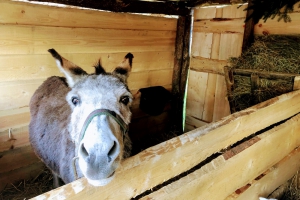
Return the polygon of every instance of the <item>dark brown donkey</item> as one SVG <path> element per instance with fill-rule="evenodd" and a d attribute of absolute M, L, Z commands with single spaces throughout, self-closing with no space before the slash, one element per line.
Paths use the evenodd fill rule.
<path fill-rule="evenodd" d="M 31 119 L 29 127 L 31 144 L 36 154 L 52 171 L 57 182 L 57 175 L 66 183 L 74 181 L 78 177 L 86 177 L 89 183 L 96 186 L 100 186 L 105 185 L 113 179 L 115 171 L 118 167 L 123 158 L 128 156 L 131 149 L 131 143 L 127 133 L 131 117 L 130 107 L 132 100 L 132 96 L 126 84 L 128 76 L 132 66 L 133 55 L 130 53 L 126 54 L 124 61 L 111 73 L 106 73 L 100 64 L 96 65 L 94 74 L 88 74 L 82 69 L 59 55 L 54 49 L 50 49 L 49 51 L 55 59 L 58 67 L 64 74 L 66 78 L 54 76 L 47 79 L 36 91 L 32 97 L 30 103 L 30 107 Z"/>

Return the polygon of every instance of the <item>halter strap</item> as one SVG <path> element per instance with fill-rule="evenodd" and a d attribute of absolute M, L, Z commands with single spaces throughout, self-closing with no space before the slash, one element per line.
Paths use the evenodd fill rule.
<path fill-rule="evenodd" d="M 120 126 L 121 130 L 122 130 L 123 134 L 124 135 L 128 133 L 128 126 L 123 120 L 120 116 L 113 111 L 106 109 L 97 109 L 95 110 L 89 114 L 84 123 L 79 136 L 79 142 L 83 139 L 87 128 L 91 122 L 94 117 L 97 116 L 104 115 L 112 117 Z"/>

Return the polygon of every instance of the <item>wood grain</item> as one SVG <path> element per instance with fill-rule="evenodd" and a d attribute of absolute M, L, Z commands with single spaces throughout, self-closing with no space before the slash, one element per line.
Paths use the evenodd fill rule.
<path fill-rule="evenodd" d="M 139 194 L 144 191 L 152 188 L 158 184 L 187 170 L 214 153 L 270 125 L 294 115 L 300 111 L 300 106 L 298 102 L 300 95 L 300 91 L 294 91 L 294 92 L 282 95 L 242 111 L 229 116 L 220 121 L 199 128 L 150 148 L 124 161 L 121 168 L 116 173 L 115 179 L 105 187 L 91 187 L 84 178 L 62 187 L 39 196 L 34 199 L 63 198 L 83 199 L 88 195 L 90 199 L 98 199 L 100 194 L 102 198 L 117 199 L 129 199 Z M 265 137 L 261 137 L 260 141 L 243 151 L 246 154 L 239 154 L 233 157 L 226 162 L 220 160 L 214 161 L 214 166 L 223 166 L 215 173 L 208 173 L 204 182 L 200 181 L 200 184 L 205 188 L 210 187 L 213 179 L 218 178 L 220 187 L 225 187 L 216 190 L 216 187 L 211 187 L 216 193 L 212 195 L 225 194 L 229 195 L 235 190 L 231 190 L 248 182 L 281 159 L 294 149 L 300 142 L 299 138 L 300 129 L 298 116 L 283 126 L 279 126 L 274 129 L 275 131 L 268 132 Z M 241 179 L 241 170 L 248 169 L 252 166 L 255 168 L 254 172 L 250 171 L 246 173 L 242 173 L 245 178 Z M 224 183 L 229 177 L 237 183 L 232 185 Z M 271 157 L 265 154 L 270 154 L 270 150 L 277 156 Z M 204 196 L 211 192 L 208 190 L 200 193 Z M 248 158 L 255 156 L 255 162 L 251 162 Z M 230 173 L 235 169 L 237 173 Z M 188 192 L 181 192 L 181 194 L 188 194 Z M 172 190 L 175 195 L 177 191 Z M 286 132 L 290 132 L 287 137 Z M 283 143 L 283 139 L 288 142 Z M 256 152 L 260 152 L 259 156 Z M 278 114 L 273 115 L 274 112 Z"/>
<path fill-rule="evenodd" d="M 132 30 L 136 29 L 141 30 L 169 30 L 176 31 L 176 19 L 172 18 L 157 17 L 141 15 L 120 13 L 100 11 L 76 8 L 40 5 L 27 3 L 14 2 L 3 0 L 0 3 L 1 10 L 0 23 L 5 24 L 17 24 L 41 26 L 66 27 L 104 28 L 109 29 L 114 29 L 116 28 L 126 30 Z"/>

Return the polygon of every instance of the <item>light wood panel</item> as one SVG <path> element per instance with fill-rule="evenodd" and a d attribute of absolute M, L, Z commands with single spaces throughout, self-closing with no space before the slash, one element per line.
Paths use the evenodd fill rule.
<path fill-rule="evenodd" d="M 294 150 L 278 163 L 273 166 L 261 175 L 247 184 L 247 188 L 239 191 L 239 195 L 235 192 L 228 196 L 225 200 L 234 200 L 232 199 L 242 200 L 246 199 L 251 200 L 256 200 L 260 197 L 266 197 L 270 194 L 276 189 L 280 186 L 285 183 L 291 178 L 292 178 L 299 169 L 300 165 L 300 148 L 297 148 Z"/>
<path fill-rule="evenodd" d="M 134 29 L 147 30 L 176 30 L 176 19 L 169 18 L 130 14 L 109 12 L 83 9 L 74 7 L 72 8 L 68 7 L 48 6 L 28 3 L 14 2 L 7 0 L 2 0 L 0 3 L 1 10 L 0 23 L 5 24 L 18 24 L 42 26 L 67 27 L 84 27 L 89 28 L 93 27 L 98 28 L 114 29 L 116 28 L 126 30 Z"/>
<path fill-rule="evenodd" d="M 11 54 L 48 54 L 47 49 L 54 48 L 61 53 L 102 53 L 131 52 L 174 51 L 175 31 L 159 31 L 137 30 L 124 30 L 112 29 L 90 28 L 73 28 L 57 27 L 35 26 L 7 25 L 0 25 L 0 54 L 4 55 Z"/>
<path fill-rule="evenodd" d="M 224 66 L 228 65 L 228 62 L 225 60 L 221 60 L 207 59 L 199 57 L 194 57 L 196 58 L 192 58 L 191 61 L 190 69 L 194 71 L 211 73 L 216 74 L 224 75 Z"/>
<path fill-rule="evenodd" d="M 11 128 L 7 130 L 3 131 L 0 132 L 0 152 L 2 152 L 18 148 L 29 145 L 29 141 L 28 126 L 26 125 L 21 127 L 15 128 Z"/>
<path fill-rule="evenodd" d="M 216 88 L 215 97 L 215 101 L 213 113 L 213 121 L 217 121 L 222 118 L 226 116 L 230 115 L 230 109 L 229 102 L 227 98 L 227 90 L 225 82 L 225 77 L 221 75 L 218 75 L 217 78 Z"/>
<path fill-rule="evenodd" d="M 48 53 L 48 55 L 41 54 L 29 55 L 4 55 L 0 56 L 0 63 L 4 63 L 0 65 L 0 78 L 1 82 L 18 80 L 22 80 L 45 79 L 53 75 L 63 76 L 56 65 L 55 61 L 45 48 L 45 53 Z M 123 60 L 126 53 L 94 53 L 88 54 L 84 53 L 80 54 L 74 53 L 76 54 L 63 53 L 62 56 L 76 64 L 81 67 L 89 73 L 95 72 L 93 66 L 100 58 L 102 64 L 106 71 L 110 72 Z M 173 56 L 173 52 L 147 52 L 143 53 L 139 52 L 135 52 L 134 55 L 132 72 L 143 72 L 155 70 L 172 69 L 174 61 Z M 57 51 L 60 53 L 58 48 Z"/>
<path fill-rule="evenodd" d="M 218 75 L 214 74 L 208 74 L 207 87 L 205 93 L 204 105 L 202 120 L 208 122 L 212 122 L 213 118 L 215 101 L 216 86 L 217 80 Z"/>
<path fill-rule="evenodd" d="M 193 57 L 198 56 L 205 58 L 210 58 L 211 54 L 211 47 L 212 43 L 213 33 L 212 33 L 194 32 L 193 35 L 193 40 L 192 49 L 191 53 Z"/>
<path fill-rule="evenodd" d="M 230 58 L 231 57 L 237 57 L 241 55 L 242 49 L 243 35 L 241 34 L 234 34 L 222 33 L 221 36 L 220 40 L 219 55 L 219 60 L 226 60 Z"/>
<path fill-rule="evenodd" d="M 205 93 L 207 86 L 208 77 L 208 73 L 196 72 L 191 70 L 189 74 L 189 82 L 187 90 L 186 109 L 186 113 L 197 118 L 202 119 L 203 112 L 204 108 L 205 98 Z"/>
<path fill-rule="evenodd" d="M 196 32 L 216 33 L 237 33 L 242 34 L 244 31 L 244 18 L 240 18 L 242 19 L 226 19 L 222 20 L 216 19 L 209 19 L 205 20 L 197 21 L 194 22 L 194 26 L 193 31 Z"/>
<path fill-rule="evenodd" d="M 88 184 L 85 178 L 79 180 L 65 186 L 36 197 L 35 199 L 40 199 L 55 198 L 59 197 L 64 198 L 82 199 L 87 196 L 91 199 L 98 199 L 100 194 L 102 198 L 115 199 L 129 199 L 139 194 L 144 191 L 152 188 L 158 184 L 187 170 L 194 166 L 212 154 L 221 150 L 246 137 L 275 123 L 294 115 L 300 111 L 300 106 L 298 102 L 300 95 L 300 91 L 295 91 L 289 94 L 285 94 L 229 116 L 215 123 L 199 128 L 150 148 L 124 161 L 121 168 L 116 173 L 116 177 L 106 187 L 93 187 Z M 259 164 L 261 160 L 269 167 L 273 165 L 276 159 L 281 159 L 290 152 L 300 143 L 299 116 L 283 126 L 275 129 L 276 131 L 269 132 L 265 138 L 261 137 L 259 141 L 253 145 L 254 149 L 249 148 L 243 151 L 247 153 L 241 156 L 239 154 L 231 158 L 226 164 L 226 169 L 231 170 L 236 170 L 235 165 L 240 169 L 248 169 L 252 166 L 259 166 L 255 172 L 261 171 L 264 164 Z M 223 182 L 228 180 L 227 176 L 231 178 L 235 173 L 230 174 L 226 172 L 222 175 L 221 170 L 216 173 L 209 173 L 209 183 L 203 184 L 199 183 L 205 187 L 209 187 L 216 176 L 224 180 L 219 182 L 222 187 L 236 187 L 236 185 L 232 186 L 228 186 Z M 248 176 L 247 173 L 238 173 L 237 177 L 243 182 L 246 180 L 251 181 L 246 177 L 242 179 L 240 175 L 252 177 L 254 173 L 250 172 Z M 272 157 L 265 155 L 270 149 L 276 156 Z M 252 158 L 253 154 L 256 158 L 253 163 L 247 158 Z M 287 137 L 286 133 L 290 130 L 294 130 Z M 218 191 L 215 187 L 211 187 L 210 190 Z M 227 197 L 233 190 L 227 190 L 228 195 L 224 197 Z M 281 142 L 286 137 L 286 143 Z M 220 193 L 224 191 L 221 187 Z M 271 113 L 277 113 L 275 116 Z M 263 153 L 258 155 L 257 152 Z M 207 191 L 202 194 L 206 195 Z"/>
<path fill-rule="evenodd" d="M 241 186 L 245 185 L 265 171 L 267 169 L 278 162 L 300 145 L 300 115 L 297 115 L 283 124 L 268 131 L 259 136 L 260 140 L 248 148 L 227 160 L 222 156 L 220 156 L 200 169 L 165 187 L 141 199 L 194 199 L 224 199 Z M 228 182 L 230 179 L 230 185 Z"/>
<path fill-rule="evenodd" d="M 278 22 L 278 18 L 277 17 L 273 19 L 268 19 L 265 23 L 264 20 L 260 20 L 254 27 L 254 34 L 259 35 L 272 34 L 285 35 L 298 34 L 300 33 L 300 29 L 299 25 L 300 21 L 300 13 L 298 12 L 294 12 L 296 13 L 289 13 L 289 15 L 291 18 L 291 22 L 287 22 L 286 24 L 282 18 L 282 20 Z"/>

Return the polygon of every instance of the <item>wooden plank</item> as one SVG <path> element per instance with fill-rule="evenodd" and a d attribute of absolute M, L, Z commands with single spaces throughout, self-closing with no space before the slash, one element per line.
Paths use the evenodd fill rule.
<path fill-rule="evenodd" d="M 247 8 L 247 4 L 240 5 L 238 4 L 231 4 L 233 5 L 229 5 L 222 7 L 223 13 L 222 11 L 223 15 L 222 13 L 222 18 L 231 18 L 236 19 L 241 18 L 245 19 L 246 15 L 246 13 L 245 9 Z"/>
<path fill-rule="evenodd" d="M 0 153 L 0 173 L 4 173 L 7 172 L 35 163 L 39 161 L 39 157 L 38 159 L 33 151 L 31 146 L 27 146 L 25 147 L 24 147 L 7 151 L 3 152 Z"/>
<path fill-rule="evenodd" d="M 42 79 L 37 79 L 35 80 L 14 81 L 4 82 L 0 83 L 0 110 L 5 110 L 14 109 L 22 107 L 27 107 L 29 103 L 31 97 L 37 88 L 41 85 L 44 80 Z M 167 86 L 171 85 L 172 81 L 172 69 L 166 69 L 164 70 L 157 70 L 140 72 L 132 73 L 131 74 L 128 80 L 128 85 L 131 90 L 135 90 L 146 87 L 155 86 Z M 0 127 L 1 129 L 1 124 Z"/>
<path fill-rule="evenodd" d="M 188 116 L 187 114 L 186 119 L 185 128 L 185 132 L 191 131 L 195 129 L 203 126 L 208 124 L 208 123 L 196 118 L 192 116 Z"/>
<path fill-rule="evenodd" d="M 74 7 L 73 8 L 67 7 L 50 6 L 8 1 L 1 1 L 0 4 L 1 10 L 0 23 L 5 24 L 17 24 L 30 25 L 43 26 L 66 27 L 104 28 L 111 29 L 115 29 L 116 27 L 119 29 L 132 30 L 136 29 L 141 30 L 169 30 L 176 31 L 176 19 L 132 14 L 119 13 L 90 10 L 85 10 Z"/>
<path fill-rule="evenodd" d="M 292 178 L 299 169 L 300 165 L 300 148 L 297 148 L 294 150 L 283 159 L 279 162 L 273 166 L 261 175 L 247 184 L 248 188 L 242 191 L 238 190 L 227 197 L 226 200 L 234 200 L 232 199 L 241 200 L 245 199 L 252 200 L 256 200 L 260 197 L 266 197 L 270 194 L 277 188 L 288 181 L 291 177 Z"/>
<path fill-rule="evenodd" d="M 33 54 L 35 55 L 4 55 L 0 56 L 0 63 L 2 63 L 0 66 L 0 78 L 1 82 L 7 81 L 20 80 L 47 79 L 46 78 L 53 75 L 63 76 L 57 67 L 53 58 L 50 54 L 37 54 L 39 55 Z M 89 73 L 95 72 L 93 66 L 100 58 L 102 64 L 106 71 L 111 72 L 123 59 L 126 53 L 91 53 L 87 54 L 83 53 L 77 54 L 78 53 L 72 54 L 66 53 L 68 54 L 63 54 L 64 57 L 81 67 Z M 174 52 L 135 52 L 134 56 L 132 72 L 138 72 L 154 70 L 169 69 L 173 69 L 173 60 Z"/>
<path fill-rule="evenodd" d="M 241 55 L 243 39 L 243 35 L 239 34 L 234 34 L 222 33 L 221 36 L 220 41 L 219 56 L 219 60 L 226 60 L 230 57 L 237 57 Z"/>
<path fill-rule="evenodd" d="M 238 19 L 226 19 L 220 18 L 222 19 L 216 18 L 214 19 L 202 20 L 194 22 L 194 32 L 216 33 L 234 33 L 243 34 L 244 32 L 244 18 Z"/>
<path fill-rule="evenodd" d="M 51 48 L 57 49 L 61 54 L 66 53 L 95 53 L 138 52 L 174 51 L 175 33 L 174 31 L 159 31 L 137 30 L 124 30 L 112 29 L 90 28 L 69 28 L 57 27 L 35 26 L 7 25 L 0 25 L 0 43 L 3 48 L 0 48 L 0 55 L 15 54 L 48 54 L 47 50 Z"/>
<path fill-rule="evenodd" d="M 227 90 L 225 81 L 225 77 L 221 75 L 218 75 L 217 78 L 216 87 L 215 98 L 215 102 L 213 112 L 214 110 L 213 117 L 213 121 L 217 121 L 226 116 L 230 115 L 230 108 L 229 103 L 227 97 Z"/>
<path fill-rule="evenodd" d="M 191 60 L 190 70 L 193 70 L 199 72 L 204 72 L 216 74 L 224 75 L 224 66 L 228 65 L 228 64 L 227 60 L 220 60 L 208 59 L 200 57 L 192 57 Z"/>
<path fill-rule="evenodd" d="M 99 199 L 99 195 L 104 199 L 129 199 L 181 173 L 186 171 L 216 152 L 218 152 L 228 146 L 262 129 L 282 120 L 294 115 L 300 111 L 299 99 L 300 97 L 300 91 L 295 91 L 290 93 L 282 95 L 242 111 L 229 116 L 220 121 L 197 129 L 147 149 L 136 155 L 125 160 L 122 164 L 121 168 L 116 171 L 115 176 L 111 183 L 104 187 L 96 187 L 90 186 L 85 178 L 76 181 L 69 184 L 36 197 L 35 199 L 64 198 L 83 199 L 88 195 L 90 200 Z M 292 148 L 295 144 L 300 142 L 297 130 L 300 126 L 292 126 L 289 124 L 288 128 L 296 130 L 290 133 L 291 138 L 284 135 L 281 137 L 286 138 L 287 143 L 282 143 L 282 138 L 272 136 L 277 134 L 271 134 L 272 140 L 275 138 L 274 143 L 270 142 L 269 138 L 262 139 L 262 148 L 275 150 L 280 155 L 274 157 L 280 159 L 281 155 L 287 155 L 286 151 Z M 239 153 L 236 157 L 246 159 L 240 162 L 233 162 L 233 164 L 240 163 L 239 167 L 243 166 L 247 168 L 252 165 L 247 156 L 239 156 Z M 257 153 L 262 151 L 250 151 L 255 153 L 256 158 L 266 160 L 261 163 L 269 161 L 269 156 L 264 157 Z M 227 168 L 234 171 L 234 165 Z M 222 187 L 229 185 L 222 182 Z M 225 172 L 222 176 L 229 176 Z M 203 184 L 205 187 L 211 184 Z M 224 181 L 229 180 L 223 177 Z M 211 181 L 213 176 L 209 176 Z M 263 153 L 267 150 L 262 150 Z M 257 162 L 252 163 L 257 165 Z M 130 184 L 127 183 L 130 179 Z M 215 187 L 210 188 L 215 189 Z"/>
<path fill-rule="evenodd" d="M 216 12 L 217 8 L 212 6 L 210 7 L 198 7 L 194 8 L 194 14 L 193 16 L 195 21 L 205 19 L 211 19 L 215 18 L 216 14 Z"/>
<path fill-rule="evenodd" d="M 191 199 L 195 197 L 198 199 L 224 199 L 229 195 L 240 187 L 245 185 L 282 159 L 297 147 L 300 145 L 300 115 L 297 115 L 283 124 L 262 134 L 259 141 L 236 155 L 227 160 L 222 156 L 220 156 L 204 167 L 182 178 L 178 181 L 172 183 L 157 191 L 141 199 Z M 230 184 L 228 184 L 228 180 L 230 180 Z"/>
<path fill-rule="evenodd" d="M 0 192 L 5 186 L 9 186 L 11 183 L 13 184 L 21 180 L 28 180 L 36 178 L 38 175 L 42 173 L 45 167 L 45 165 L 40 161 L 39 161 L 32 164 L 26 166 L 9 172 L 1 173 L 0 174 Z"/>
<path fill-rule="evenodd" d="M 214 107 L 215 101 L 215 97 L 217 78 L 218 75 L 214 74 L 209 74 L 208 77 L 206 93 L 205 92 L 204 106 L 202 120 L 206 122 L 211 122 L 213 121 Z"/>
<path fill-rule="evenodd" d="M 213 34 L 212 50 L 211 55 L 211 59 L 218 59 L 219 57 L 220 40 L 221 34 L 217 33 L 216 33 Z"/>
<path fill-rule="evenodd" d="M 202 119 L 203 112 L 204 106 L 205 93 L 207 88 L 208 73 L 190 71 L 189 76 L 187 93 L 186 106 L 186 115 L 190 115 L 200 119 Z"/>
<path fill-rule="evenodd" d="M 194 32 L 193 35 L 193 42 L 192 46 L 191 53 L 193 57 L 198 56 L 205 58 L 209 58 L 211 57 L 211 53 L 213 33 L 206 33 L 198 32 Z"/>
<path fill-rule="evenodd" d="M 299 90 L 300 88 L 300 76 L 296 76 L 294 79 L 293 90 Z"/>
<path fill-rule="evenodd" d="M 26 146 L 30 145 L 29 144 L 29 140 L 28 125 L 17 128 L 12 128 L 9 130 L 1 131 L 0 134 L 0 152 L 6 151 Z"/>
<path fill-rule="evenodd" d="M 272 34 L 284 35 L 299 34 L 300 30 L 299 24 L 300 22 L 300 13 L 298 12 L 294 13 L 289 13 L 289 15 L 291 18 L 291 22 L 285 23 L 284 20 L 282 20 L 278 22 L 278 19 L 277 18 L 273 19 L 268 19 L 265 23 L 264 20 L 260 20 L 254 27 L 254 33 L 255 35 Z"/>

